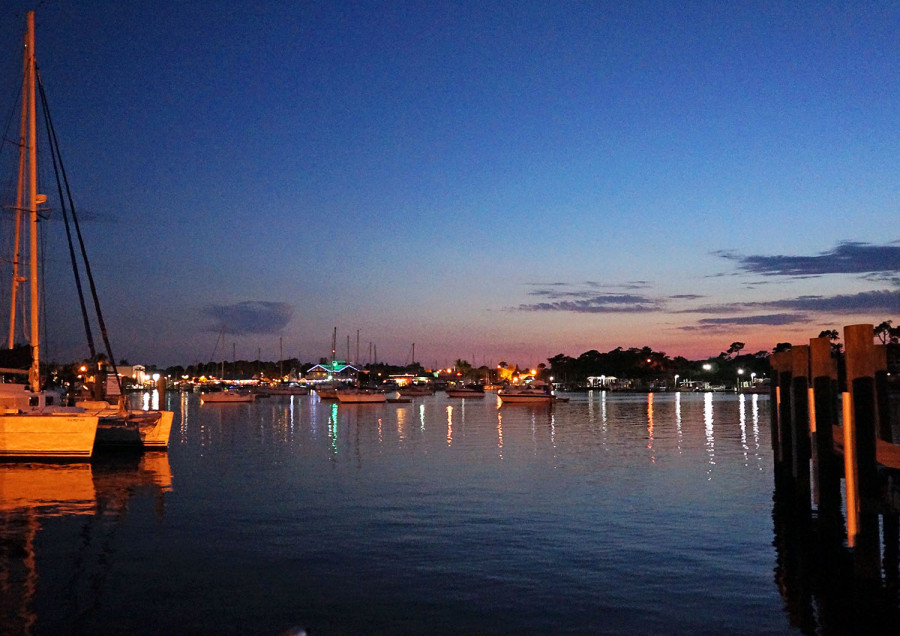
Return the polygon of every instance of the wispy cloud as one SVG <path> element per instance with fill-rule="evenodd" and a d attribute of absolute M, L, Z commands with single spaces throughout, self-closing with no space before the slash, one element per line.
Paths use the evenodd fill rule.
<path fill-rule="evenodd" d="M 894 272 L 900 272 L 900 245 L 895 244 L 881 245 L 874 245 L 866 243 L 846 241 L 839 243 L 837 247 L 829 251 L 810 256 L 788 256 L 740 255 L 731 251 L 719 251 L 713 253 L 722 258 L 735 262 L 741 272 L 769 276 L 807 277 L 829 274 L 864 274 Z"/>
<path fill-rule="evenodd" d="M 775 309 L 824 313 L 863 313 L 880 312 L 892 314 L 900 310 L 900 293 L 896 290 L 877 290 L 850 294 L 842 294 L 829 296 L 815 295 L 807 295 L 794 298 L 769 301 L 712 305 L 707 305 L 681 310 L 681 313 L 729 314 L 742 313 L 757 310 L 771 310 Z"/>
<path fill-rule="evenodd" d="M 645 281 L 633 281 L 618 285 L 600 283 L 595 281 L 587 281 L 579 284 L 570 284 L 559 282 L 545 284 L 537 283 L 527 283 L 532 289 L 527 292 L 528 296 L 540 298 L 542 302 L 526 303 L 508 309 L 512 311 L 592 313 L 619 313 L 661 311 L 665 308 L 662 300 L 645 295 L 630 292 L 648 285 Z M 601 289 L 621 290 L 621 293 L 597 291 Z"/>
<path fill-rule="evenodd" d="M 287 303 L 258 301 L 246 301 L 228 305 L 208 305 L 201 310 L 204 315 L 214 320 L 215 325 L 210 327 L 208 331 L 219 331 L 224 327 L 229 334 L 236 335 L 261 334 L 272 334 L 281 332 L 291 320 L 295 308 Z"/>
<path fill-rule="evenodd" d="M 560 311 L 578 313 L 623 313 L 634 312 L 663 311 L 663 305 L 655 299 L 633 294 L 601 294 L 588 297 L 580 297 L 568 299 L 558 299 L 551 302 L 544 302 L 529 304 L 521 304 L 515 309 L 521 311 Z"/>
<path fill-rule="evenodd" d="M 740 326 L 763 325 L 772 325 L 776 326 L 809 322 L 808 316 L 804 314 L 797 314 L 784 313 L 780 314 L 755 315 L 747 316 L 737 316 L 717 318 L 709 318 L 698 320 L 698 325 L 729 325 Z"/>

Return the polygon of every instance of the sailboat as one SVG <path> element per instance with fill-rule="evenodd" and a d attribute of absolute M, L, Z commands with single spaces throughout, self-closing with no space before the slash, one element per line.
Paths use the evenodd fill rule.
<path fill-rule="evenodd" d="M 28 214 L 29 261 L 30 343 L 31 361 L 27 374 L 28 384 L 2 384 L 0 391 L 0 458 L 47 458 L 73 460 L 83 460 L 91 458 L 99 421 L 98 415 L 83 410 L 59 405 L 59 394 L 43 390 L 40 372 L 39 278 L 38 273 L 38 206 L 46 201 L 46 196 L 38 194 L 37 186 L 36 127 L 36 78 L 34 24 L 34 12 L 27 13 L 19 163 L 16 209 L 16 236 L 12 298 L 13 302 L 10 341 L 11 350 L 14 340 L 15 302 L 18 285 L 26 280 L 18 268 L 19 254 L 24 212 Z"/>
<path fill-rule="evenodd" d="M 129 412 L 121 387 L 119 405 L 113 406 L 97 395 L 93 401 L 70 407 L 62 406 L 62 395 L 42 387 L 40 372 L 40 350 L 38 247 L 38 210 L 48 199 L 37 191 L 37 160 L 36 103 L 37 89 L 44 95 L 37 72 L 34 51 L 34 12 L 28 12 L 25 42 L 25 55 L 16 215 L 15 255 L 13 261 L 9 346 L 14 351 L 18 284 L 29 280 L 30 322 L 29 342 L 31 357 L 27 385 L 0 385 L 0 457 L 27 458 L 90 459 L 96 445 L 124 445 L 158 450 L 167 448 L 174 413 L 168 411 Z M 69 238 L 69 249 L 76 280 L 84 323 L 92 358 L 96 357 L 85 306 L 62 189 L 69 191 L 45 98 L 42 104 L 54 167 L 57 172 L 61 206 Z M 77 219 L 70 195 L 69 206 L 81 249 L 82 260 L 90 285 L 100 329 L 113 373 L 119 380 Z M 29 217 L 29 275 L 27 279 L 18 270 L 22 217 L 27 210 Z"/>

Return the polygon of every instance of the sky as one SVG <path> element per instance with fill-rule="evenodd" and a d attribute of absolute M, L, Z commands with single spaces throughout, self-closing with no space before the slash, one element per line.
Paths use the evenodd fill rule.
<path fill-rule="evenodd" d="M 0 106 L 7 140 L 16 136 L 24 11 L 36 7 L 38 60 L 116 359 L 163 366 L 229 359 L 327 358 L 337 329 L 337 358 L 407 364 L 444 367 L 459 358 L 478 364 L 533 366 L 555 355 L 648 346 L 672 356 L 705 359 L 743 341 L 746 352 L 769 351 L 779 342 L 805 343 L 823 330 L 896 319 L 900 304 L 900 233 L 897 228 L 900 142 L 900 3 L 892 2 L 386 2 L 138 1 L 6 0 L 0 13 Z M 59 361 L 84 357 L 86 349 L 59 213 L 45 224 L 48 351 Z"/>

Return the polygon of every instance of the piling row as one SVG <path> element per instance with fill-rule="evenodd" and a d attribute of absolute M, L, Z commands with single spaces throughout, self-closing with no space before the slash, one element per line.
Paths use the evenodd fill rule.
<path fill-rule="evenodd" d="M 854 576 L 872 582 L 879 581 L 886 562 L 895 562 L 898 551 L 898 511 L 895 485 L 900 474 L 900 449 L 892 440 L 886 348 L 875 344 L 873 324 L 861 324 L 844 327 L 844 355 L 834 351 L 828 338 L 812 338 L 807 345 L 793 346 L 790 350 L 775 353 L 769 358 L 773 372 L 771 430 L 777 497 L 785 513 L 803 523 L 815 521 L 818 541 L 821 545 L 849 551 L 852 557 Z M 846 511 L 846 527 L 841 503 Z M 897 577 L 895 571 L 886 577 Z"/>

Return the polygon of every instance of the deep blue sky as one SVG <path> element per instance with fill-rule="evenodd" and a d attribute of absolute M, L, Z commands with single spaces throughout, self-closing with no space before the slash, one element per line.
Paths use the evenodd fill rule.
<path fill-rule="evenodd" d="M 748 351 L 769 350 L 779 341 L 802 343 L 825 329 L 894 318 L 899 308 L 900 245 L 897 241 L 900 7 L 897 3 L 663 2 L 83 2 L 47 0 L 37 11 L 37 55 L 87 239 L 117 358 L 162 365 L 210 360 L 224 322 L 227 357 L 275 359 L 280 351 L 310 360 L 329 355 L 332 329 L 338 327 L 339 357 L 355 357 L 357 329 L 363 363 L 373 342 L 381 360 L 408 362 L 413 342 L 421 363 L 444 365 L 458 358 L 533 365 L 557 354 L 649 345 L 670 355 L 712 356 L 741 340 Z M 0 81 L 4 124 L 20 83 L 20 42 L 27 3 L 14 0 L 0 14 Z M 84 352 L 76 307 L 61 288 L 71 274 L 47 274 L 52 293 L 51 351 L 66 360 Z M 62 237 L 60 222 L 47 228 Z"/>

